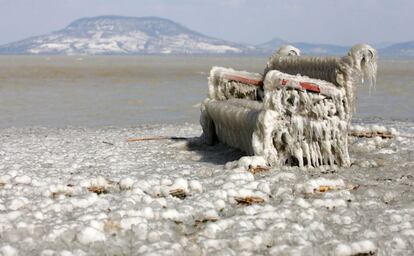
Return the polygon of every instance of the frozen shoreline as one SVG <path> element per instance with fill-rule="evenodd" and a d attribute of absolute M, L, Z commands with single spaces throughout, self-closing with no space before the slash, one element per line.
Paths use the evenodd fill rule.
<path fill-rule="evenodd" d="M 129 128 L 11 128 L 0 130 L 0 255 L 27 254 L 58 255 L 122 254 L 159 255 L 186 254 L 190 255 L 215 254 L 225 255 L 282 254 L 349 255 L 374 252 L 380 255 L 406 255 L 414 252 L 414 163 L 414 138 L 399 137 L 388 140 L 350 138 L 350 154 L 355 164 L 348 169 L 322 168 L 305 170 L 297 168 L 275 168 L 254 175 L 246 170 L 226 168 L 225 162 L 237 160 L 241 153 L 223 145 L 208 147 L 191 138 L 192 143 L 178 140 L 166 140 L 127 142 L 128 138 L 160 136 L 172 136 L 194 138 L 202 133 L 198 124 L 180 125 L 152 125 Z M 403 135 L 414 136 L 414 123 L 388 122 L 383 125 L 395 128 Z M 238 203 L 237 198 L 258 197 L 265 202 L 249 205 Z"/>

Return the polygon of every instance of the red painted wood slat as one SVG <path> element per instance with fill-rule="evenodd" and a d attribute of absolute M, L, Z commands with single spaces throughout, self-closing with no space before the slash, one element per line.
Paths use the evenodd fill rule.
<path fill-rule="evenodd" d="M 230 81 L 234 81 L 243 83 L 257 86 L 261 86 L 263 85 L 263 81 L 261 80 L 244 77 L 235 75 L 225 75 L 224 78 Z"/>
<path fill-rule="evenodd" d="M 317 85 L 305 82 L 301 82 L 299 83 L 302 88 L 307 90 L 310 91 L 320 93 L 320 89 Z"/>

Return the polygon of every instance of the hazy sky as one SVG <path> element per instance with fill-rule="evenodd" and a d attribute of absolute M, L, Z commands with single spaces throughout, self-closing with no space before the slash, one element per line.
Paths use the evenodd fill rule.
<path fill-rule="evenodd" d="M 414 0 L 279 0 L 0 0 L 0 44 L 23 39 L 31 36 L 43 34 L 63 28 L 77 18 L 109 14 L 132 16 L 158 16 L 171 19 L 201 33 L 212 36 L 233 41 L 256 44 L 265 42 L 276 36 L 289 41 L 301 41 L 347 45 L 359 42 L 375 43 L 382 42 L 397 42 L 414 40 Z"/>

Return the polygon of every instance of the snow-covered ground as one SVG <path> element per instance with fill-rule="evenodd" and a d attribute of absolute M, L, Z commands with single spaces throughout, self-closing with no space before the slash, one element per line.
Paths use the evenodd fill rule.
<path fill-rule="evenodd" d="M 401 136 L 390 139 L 350 139 L 350 150 L 354 165 L 347 169 L 327 168 L 310 169 L 282 168 L 248 170 L 249 158 L 234 162 L 242 156 L 240 152 L 222 145 L 204 146 L 196 138 L 202 133 L 199 125 L 190 124 L 176 125 L 155 125 L 126 128 L 7 128 L 0 130 L 0 255 L 258 255 L 370 255 L 411 255 L 414 251 L 414 123 L 392 122 L 383 124 L 397 129 Z M 126 142 L 130 138 L 155 137 L 153 136 L 174 136 L 191 138 L 187 140 L 157 140 Z"/>

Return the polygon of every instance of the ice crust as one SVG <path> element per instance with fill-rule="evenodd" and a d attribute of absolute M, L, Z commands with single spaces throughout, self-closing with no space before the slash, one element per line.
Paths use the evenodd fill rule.
<path fill-rule="evenodd" d="M 264 75 L 220 67 L 213 67 L 210 73 L 208 86 L 209 90 L 208 98 L 202 103 L 200 122 L 203 128 L 205 143 L 212 145 L 218 140 L 239 149 L 250 155 L 263 156 L 271 166 L 292 165 L 314 167 L 325 165 L 335 165 L 346 167 L 350 165 L 347 142 L 348 130 L 353 112 L 356 88 L 366 82 L 371 86 L 375 86 L 377 71 L 377 51 L 367 44 L 358 44 L 351 48 L 346 57 L 322 57 L 300 56 L 300 51 L 292 46 L 283 46 L 271 56 L 264 71 Z"/>
<path fill-rule="evenodd" d="M 0 255 L 258 255 L 348 255 L 375 253 L 379 255 L 410 255 L 414 249 L 414 181 L 412 173 L 414 158 L 410 158 L 414 143 L 414 123 L 383 123 L 373 128 L 395 129 L 401 134 L 392 139 L 382 140 L 349 137 L 349 145 L 353 166 L 343 169 L 326 166 L 304 170 L 298 167 L 273 167 L 266 171 L 254 174 L 249 171 L 250 167 L 266 165 L 266 161 L 260 157 L 244 157 L 239 160 L 241 153 L 222 144 L 207 147 L 197 138 L 202 133 L 198 125 L 155 125 L 130 128 L 67 128 L 63 129 L 43 128 L 12 128 L 0 130 Z M 188 142 L 169 140 L 126 142 L 127 137 L 180 136 L 191 138 Z M 263 203 L 247 205 L 237 203 L 236 198 L 253 196 L 263 198 Z M 171 191 L 181 190 L 185 193 L 185 197 L 172 196 Z M 358 123 L 364 129 L 372 128 L 372 124 Z"/>
<path fill-rule="evenodd" d="M 252 79 L 258 74 L 217 67 L 213 67 L 209 79 L 209 98 L 204 101 L 201 108 L 201 122 L 206 142 L 212 144 L 218 140 L 234 147 L 241 149 L 249 155 L 255 155 L 264 157 L 270 165 L 280 166 L 285 165 L 311 166 L 330 165 L 348 166 L 350 162 L 347 141 L 347 133 L 352 111 L 347 99 L 345 88 L 339 87 L 329 82 L 298 75 L 291 75 L 274 70 L 268 72 L 264 81 L 264 88 L 226 80 L 227 75 L 231 74 Z M 300 87 L 302 83 L 318 86 L 319 93 L 308 92 Z"/>
<path fill-rule="evenodd" d="M 217 67 L 213 67 L 210 72 L 208 83 L 208 95 L 210 99 L 218 100 L 239 99 L 258 100 L 260 97 L 260 86 L 253 86 L 240 82 L 228 79 L 228 77 L 234 76 L 238 76 L 248 78 L 254 80 L 263 80 L 263 76 L 258 73 L 254 73 L 243 71 L 239 71 L 229 68 Z"/>
<path fill-rule="evenodd" d="M 361 85 L 366 84 L 371 88 L 375 86 L 377 73 L 377 63 L 378 55 L 376 50 L 370 46 L 365 44 L 357 44 L 352 47 L 346 56 L 340 57 L 329 57 L 323 56 L 319 57 L 311 56 L 305 56 L 285 55 L 287 56 L 276 55 L 272 56 L 265 71 L 270 70 L 278 70 L 285 73 L 293 75 L 299 74 L 326 81 L 333 83 L 341 87 L 346 89 L 346 95 L 348 102 L 351 107 L 355 107 L 354 103 L 356 87 Z"/>

